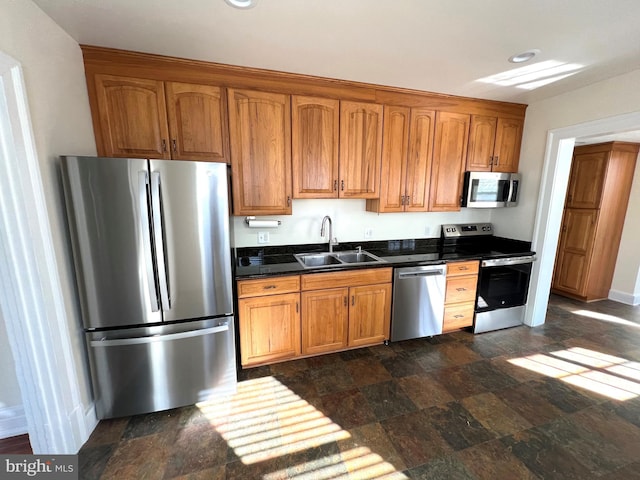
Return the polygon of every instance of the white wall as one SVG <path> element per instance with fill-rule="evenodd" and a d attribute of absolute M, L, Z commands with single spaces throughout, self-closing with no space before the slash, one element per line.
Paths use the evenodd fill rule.
<path fill-rule="evenodd" d="M 638 238 L 640 238 L 640 195 L 640 163 L 637 162 L 624 225 L 613 279 L 611 287 L 610 298 L 634 305 L 640 304 L 640 285 L 638 281 L 640 277 L 640 252 L 638 248 Z"/>
<path fill-rule="evenodd" d="M 492 221 L 501 235 L 526 240 L 532 239 L 537 204 L 548 132 L 552 129 L 571 126 L 618 115 L 640 111 L 640 69 L 627 74 L 618 76 L 571 92 L 531 104 L 527 110 L 520 161 L 520 170 L 523 175 L 522 207 L 516 210 L 504 209 L 492 213 Z M 636 292 L 637 269 L 640 264 L 640 251 L 635 246 L 630 229 L 623 238 L 620 250 L 625 255 L 618 260 L 636 266 L 636 275 L 623 273 L 617 269 L 613 281 L 620 290 L 632 295 Z M 629 205 L 629 212 L 638 212 L 640 199 L 635 193 Z M 628 223 L 635 219 L 627 214 Z M 632 283 L 625 277 L 633 277 Z M 637 189 L 637 181 L 633 189 Z M 564 202 L 564 198 L 557 200 Z"/>
<path fill-rule="evenodd" d="M 96 154 L 84 74 L 81 52 L 76 42 L 29 0 L 0 0 L 0 50 L 20 62 L 24 75 L 31 119 L 46 200 L 68 322 L 68 334 L 73 343 L 76 369 L 84 406 L 89 409 L 91 403 L 90 386 L 84 360 L 84 348 L 67 232 L 57 157 L 61 154 Z M 10 387 L 9 375 L 0 375 L 0 391 Z M 3 356 L 0 369 L 14 369 Z"/>
<path fill-rule="evenodd" d="M 333 235 L 340 242 L 355 242 L 375 240 L 386 240 L 408 238 L 431 238 L 440 236 L 440 225 L 444 223 L 490 222 L 490 210 L 480 209 L 463 209 L 459 212 L 397 213 L 376 214 L 365 210 L 365 200 L 343 200 L 324 199 L 320 200 L 294 200 L 292 207 L 293 214 L 289 216 L 266 216 L 259 219 L 281 219 L 282 225 L 277 228 L 247 228 L 243 217 L 232 217 L 234 224 L 233 228 L 236 247 L 257 246 L 257 232 L 269 232 L 269 245 L 320 243 L 328 241 L 320 236 L 322 218 L 328 214 L 333 220 Z M 373 230 L 373 236 L 369 239 L 364 238 L 365 229 Z"/>

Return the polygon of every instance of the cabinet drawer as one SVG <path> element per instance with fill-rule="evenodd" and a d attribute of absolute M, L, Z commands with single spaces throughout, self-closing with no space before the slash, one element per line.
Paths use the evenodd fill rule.
<path fill-rule="evenodd" d="M 447 263 L 447 276 L 468 275 L 477 275 L 479 268 L 479 261 L 468 261 L 466 262 L 461 262 Z"/>
<path fill-rule="evenodd" d="M 449 306 L 445 306 L 444 313 L 443 328 L 443 332 L 450 331 L 473 325 L 475 302 L 469 302 L 465 303 L 457 304 Z"/>
<path fill-rule="evenodd" d="M 344 271 L 302 275 L 301 282 L 301 291 L 332 288 L 379 284 L 392 282 L 392 268 L 378 268 L 374 269 L 356 269 Z"/>
<path fill-rule="evenodd" d="M 463 276 L 447 278 L 446 285 L 446 290 L 445 303 L 448 304 L 452 303 L 471 302 L 475 301 L 475 297 L 477 280 L 477 275 L 471 275 L 469 276 Z"/>
<path fill-rule="evenodd" d="M 298 292 L 300 289 L 300 276 L 295 276 L 275 277 L 271 278 L 250 280 L 241 280 L 237 282 L 237 286 L 238 298 L 271 295 L 276 294 Z"/>

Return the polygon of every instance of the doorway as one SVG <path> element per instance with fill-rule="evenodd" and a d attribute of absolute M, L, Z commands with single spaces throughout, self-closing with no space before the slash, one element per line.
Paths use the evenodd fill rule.
<path fill-rule="evenodd" d="M 548 134 L 532 242 L 532 248 L 537 252 L 538 260 L 534 265 L 532 276 L 532 286 L 525 316 L 525 323 L 530 326 L 536 326 L 544 323 L 547 309 L 563 212 L 564 204 L 574 146 L 577 138 L 590 137 L 610 134 L 614 132 L 628 132 L 640 129 L 640 112 L 633 113 L 597 120 L 552 130 Z"/>

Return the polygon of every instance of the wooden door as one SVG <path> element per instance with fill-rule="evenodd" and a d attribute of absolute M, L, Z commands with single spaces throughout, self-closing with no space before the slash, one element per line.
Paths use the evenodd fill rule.
<path fill-rule="evenodd" d="M 407 161 L 405 211 L 416 212 L 424 212 L 428 210 L 430 180 L 432 165 L 436 112 L 431 110 L 413 108 L 411 112 L 411 118 L 409 144 L 409 153 Z"/>
<path fill-rule="evenodd" d="M 351 347 L 369 345 L 383 342 L 389 338 L 390 324 L 391 284 L 372 285 L 353 287 L 349 288 L 349 324 L 348 345 Z"/>
<path fill-rule="evenodd" d="M 98 116 L 94 116 L 94 127 L 99 155 L 108 157 L 159 158 L 169 159 L 168 140 L 169 136 L 166 116 L 165 95 L 163 82 L 152 80 L 97 74 L 95 78 L 96 95 L 95 99 Z"/>
<path fill-rule="evenodd" d="M 494 150 L 493 165 L 492 170 L 496 172 L 510 172 L 517 173 L 518 169 L 522 135 L 523 129 L 523 119 L 509 119 L 498 117 L 497 124 Z"/>
<path fill-rule="evenodd" d="M 478 115 L 472 115 L 471 118 L 468 149 L 466 161 L 466 170 L 471 171 L 491 171 L 492 167 L 494 152 L 494 146 L 496 133 L 497 121 L 497 117 Z"/>
<path fill-rule="evenodd" d="M 383 106 L 378 104 L 342 101 L 340 105 L 340 162 L 339 169 L 340 175 L 339 196 L 347 198 L 375 198 L 379 197 L 380 173 L 382 145 Z"/>
<path fill-rule="evenodd" d="M 604 152 L 584 153 L 584 154 L 574 152 L 565 207 L 568 208 L 599 208 L 601 199 L 607 161 L 609 156 L 609 152 L 603 151 Z"/>
<path fill-rule="evenodd" d="M 214 161 L 219 162 L 229 163 L 228 125 L 227 118 L 226 94 L 225 90 L 219 87 L 208 85 L 201 85 L 173 82 L 165 83 L 171 154 L 173 159 Z"/>
<path fill-rule="evenodd" d="M 235 215 L 266 215 L 291 214 L 291 201 L 292 191 L 291 182 L 290 99 L 287 95 L 246 90 L 228 89 L 233 197 L 233 211 Z"/>
<path fill-rule="evenodd" d="M 274 295 L 248 298 L 238 300 L 239 314 L 239 327 L 241 362 L 243 366 L 254 365 L 297 357 L 301 352 L 300 339 L 299 293 Z"/>
<path fill-rule="evenodd" d="M 437 112 L 436 116 L 434 149 L 429 200 L 429 211 L 460 211 L 460 199 L 463 176 L 463 168 L 467 150 L 470 115 L 445 112 Z"/>
<path fill-rule="evenodd" d="M 598 211 L 594 209 L 565 209 L 559 248 L 553 280 L 553 288 L 577 295 L 583 295 L 585 286 L 595 233 Z"/>
<path fill-rule="evenodd" d="M 349 292 L 348 288 L 339 288 L 314 291 L 309 291 L 301 293 L 302 309 L 302 323 L 301 327 L 302 339 L 302 354 L 316 354 L 329 352 L 346 348 L 347 344 L 348 314 L 348 298 Z"/>
<path fill-rule="evenodd" d="M 367 210 L 379 212 L 404 212 L 404 203 L 406 192 L 407 160 L 408 156 L 410 121 L 410 109 L 406 107 L 385 106 L 384 111 L 383 144 L 380 189 L 380 199 L 367 200 Z"/>
<path fill-rule="evenodd" d="M 314 97 L 292 96 L 292 154 L 293 194 L 294 198 L 338 198 L 339 108 L 339 100 L 334 100 Z"/>

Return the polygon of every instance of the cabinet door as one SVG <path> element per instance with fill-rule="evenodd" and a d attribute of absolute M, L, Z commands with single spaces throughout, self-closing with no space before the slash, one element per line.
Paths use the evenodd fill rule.
<path fill-rule="evenodd" d="M 488 116 L 478 115 L 472 115 L 471 118 L 469 139 L 469 143 L 466 161 L 466 170 L 471 171 L 491 171 L 494 152 L 494 145 L 496 133 L 497 122 L 497 118 Z"/>
<path fill-rule="evenodd" d="M 494 152 L 493 165 L 492 170 L 496 172 L 510 172 L 517 173 L 518 169 L 523 127 L 523 119 L 508 119 L 498 117 L 497 124 Z"/>
<path fill-rule="evenodd" d="M 170 138 L 171 155 L 173 159 L 215 161 L 229 163 L 228 131 L 226 101 L 226 94 L 222 88 L 214 86 L 167 82 L 165 85 Z"/>
<path fill-rule="evenodd" d="M 437 112 L 436 117 L 433 164 L 432 168 L 429 207 L 429 211 L 459 211 L 464 162 L 466 157 L 470 119 L 470 115 L 445 112 Z"/>
<path fill-rule="evenodd" d="M 566 208 L 599 208 L 604 180 L 606 165 L 609 153 L 607 152 L 596 152 L 594 153 L 574 154 L 571 170 L 569 184 L 566 201 Z"/>
<path fill-rule="evenodd" d="M 411 109 L 411 116 L 409 147 L 409 154 L 407 162 L 405 211 L 423 212 L 428 210 L 428 199 L 433 153 L 433 145 L 435 126 L 435 111 L 420 109 Z"/>
<path fill-rule="evenodd" d="M 94 117 L 95 134 L 98 146 L 98 154 L 102 156 L 136 158 L 170 158 L 167 143 L 169 137 L 166 116 L 164 82 L 158 81 L 98 74 L 95 78 L 96 98 L 98 117 Z"/>
<path fill-rule="evenodd" d="M 373 211 L 384 212 L 404 212 L 404 202 L 406 191 L 407 163 L 409 142 L 410 114 L 410 108 L 389 106 L 384 108 L 383 144 L 380 188 L 380 200 L 368 200 L 368 205 L 375 202 L 377 206 Z"/>
<path fill-rule="evenodd" d="M 339 100 L 312 97 L 292 96 L 292 152 L 293 194 L 294 198 L 338 198 L 338 156 L 339 134 Z"/>
<path fill-rule="evenodd" d="M 228 89 L 229 117 L 234 211 L 234 215 L 264 215 L 291 214 L 291 182 L 290 99 L 287 95 L 244 90 Z"/>
<path fill-rule="evenodd" d="M 293 293 L 242 299 L 238 300 L 239 314 L 239 327 L 241 358 L 242 365 L 246 366 L 293 358 L 300 354 L 300 326 L 299 293 Z"/>
<path fill-rule="evenodd" d="M 347 198 L 377 198 L 379 194 L 382 141 L 383 105 L 376 104 L 342 101 L 340 107 L 340 175 L 339 196 Z"/>
<path fill-rule="evenodd" d="M 553 279 L 553 288 L 578 295 L 583 295 L 595 232 L 598 211 L 593 209 L 566 209 L 564 216 L 560 240 L 560 247 Z"/>
<path fill-rule="evenodd" d="M 349 292 L 348 288 L 333 289 L 303 292 L 301 296 L 302 304 L 302 354 L 315 354 L 328 352 L 346 348 L 347 344 L 348 309 L 348 298 Z"/>
<path fill-rule="evenodd" d="M 369 345 L 383 342 L 389 338 L 390 322 L 391 288 L 391 284 L 380 284 L 349 288 L 349 324 L 348 345 L 351 347 Z"/>

